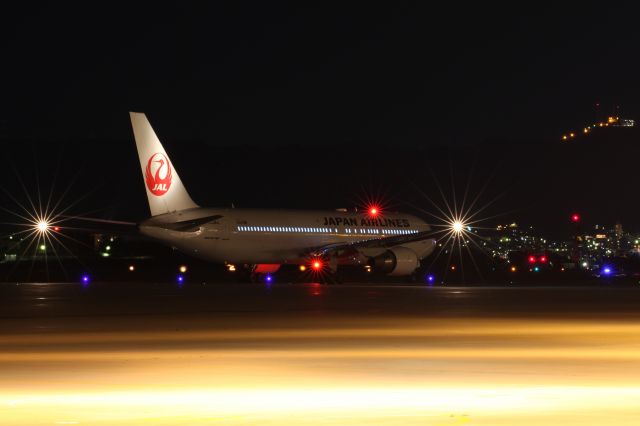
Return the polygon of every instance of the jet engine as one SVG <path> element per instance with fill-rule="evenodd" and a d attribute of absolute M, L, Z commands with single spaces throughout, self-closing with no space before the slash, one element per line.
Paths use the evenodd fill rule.
<path fill-rule="evenodd" d="M 405 247 L 400 246 L 398 247 L 394 247 L 379 255 L 371 258 L 369 258 L 368 264 L 375 272 L 382 273 L 392 276 L 404 276 L 411 275 L 420 265 L 419 259 L 414 251 Z"/>

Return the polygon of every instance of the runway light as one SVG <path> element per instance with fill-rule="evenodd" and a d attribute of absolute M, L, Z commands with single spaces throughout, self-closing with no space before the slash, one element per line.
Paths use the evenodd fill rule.
<path fill-rule="evenodd" d="M 307 270 L 305 269 L 307 269 L 305 265 L 300 265 L 299 268 L 300 271 L 303 272 Z"/>
<path fill-rule="evenodd" d="M 464 224 L 463 223 L 459 221 L 456 221 L 452 223 L 452 230 L 457 234 L 463 233 L 462 232 L 464 228 Z"/>
<path fill-rule="evenodd" d="M 37 222 L 36 226 L 38 231 L 42 233 L 46 232 L 49 228 L 49 226 L 48 222 L 44 220 L 41 220 Z"/>
<path fill-rule="evenodd" d="M 188 269 L 186 265 L 182 265 L 179 267 L 179 271 L 182 273 L 186 273 Z"/>

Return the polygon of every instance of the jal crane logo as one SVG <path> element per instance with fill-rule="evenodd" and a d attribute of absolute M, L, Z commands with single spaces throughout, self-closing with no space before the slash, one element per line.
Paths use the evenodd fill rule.
<path fill-rule="evenodd" d="M 163 153 L 155 153 L 149 158 L 145 173 L 145 179 L 147 187 L 152 194 L 156 196 L 163 196 L 170 188 L 172 180 L 172 172 L 171 165 L 167 156 Z"/>

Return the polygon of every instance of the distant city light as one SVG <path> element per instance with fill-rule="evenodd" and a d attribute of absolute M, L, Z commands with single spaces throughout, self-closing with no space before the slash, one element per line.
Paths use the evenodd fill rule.
<path fill-rule="evenodd" d="M 582 261 L 582 266 L 583 268 L 587 268 L 588 266 L 588 262 L 584 261 L 583 263 Z"/>
<path fill-rule="evenodd" d="M 39 245 L 41 246 L 39 247 L 41 251 L 45 251 L 46 249 L 46 245 L 42 244 L 43 245 Z"/>
<path fill-rule="evenodd" d="M 532 263 L 536 263 L 537 260 L 535 256 L 529 256 L 528 258 L 528 262 L 534 264 Z"/>
<path fill-rule="evenodd" d="M 510 272 L 516 272 L 517 270 L 516 266 L 511 266 L 510 270 L 512 271 Z"/>
<path fill-rule="evenodd" d="M 431 275 L 431 274 L 427 276 L 427 280 L 429 283 L 433 283 L 435 280 L 435 279 L 434 275 Z"/>
<path fill-rule="evenodd" d="M 300 271 L 303 272 L 307 270 L 305 269 L 307 269 L 305 265 L 300 265 L 299 268 Z"/>
<path fill-rule="evenodd" d="M 133 271 L 135 270 L 135 266 L 133 265 L 131 265 L 128 267 L 129 271 Z"/>
<path fill-rule="evenodd" d="M 606 121 L 593 123 L 584 127 L 583 129 L 583 133 L 586 137 L 590 134 L 593 128 L 601 127 L 635 127 L 635 121 L 631 119 L 622 119 L 617 116 L 609 116 Z M 574 132 L 570 132 L 572 133 L 562 135 L 562 140 L 565 141 L 569 139 L 577 136 Z"/>
<path fill-rule="evenodd" d="M 188 269 L 186 265 L 182 265 L 179 267 L 179 271 L 182 273 L 186 273 Z"/>

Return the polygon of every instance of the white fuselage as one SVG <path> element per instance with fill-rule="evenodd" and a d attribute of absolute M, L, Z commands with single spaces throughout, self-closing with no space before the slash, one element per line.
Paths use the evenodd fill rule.
<path fill-rule="evenodd" d="M 431 230 L 429 225 L 417 217 L 399 213 L 386 213 L 373 217 L 361 212 L 274 210 L 195 208 L 156 216 L 138 225 L 142 233 L 194 256 L 216 263 L 248 264 L 271 263 L 283 264 L 304 262 L 313 250 L 332 245 L 348 244 L 368 240 L 412 234 Z"/>

